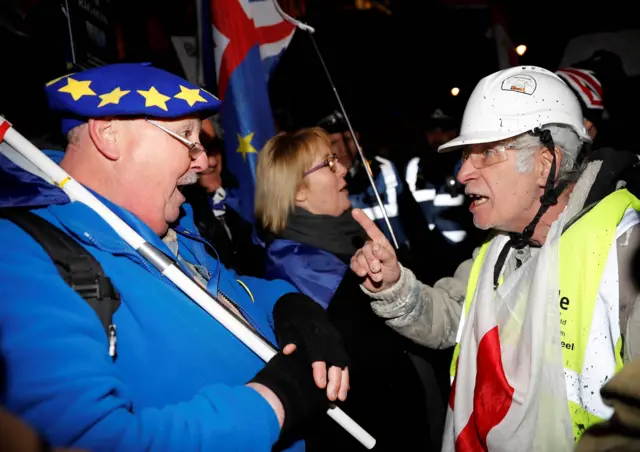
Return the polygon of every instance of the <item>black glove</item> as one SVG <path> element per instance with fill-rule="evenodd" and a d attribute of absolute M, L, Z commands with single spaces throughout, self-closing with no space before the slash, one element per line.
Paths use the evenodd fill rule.
<path fill-rule="evenodd" d="M 307 357 L 297 350 L 289 355 L 285 355 L 281 352 L 275 355 L 251 381 L 262 384 L 272 390 L 283 404 L 285 412 L 284 424 L 281 431 L 281 441 L 288 442 L 293 432 L 297 431 L 298 427 L 314 416 L 327 410 L 329 402 L 326 395 L 326 390 L 317 387 L 313 378 L 312 370 Z"/>
<path fill-rule="evenodd" d="M 298 351 L 308 358 L 309 365 L 316 361 L 326 361 L 327 371 L 332 365 L 344 369 L 348 363 L 348 357 L 344 349 L 340 335 L 331 323 L 325 310 L 306 295 L 299 293 L 288 293 L 281 297 L 276 303 L 273 311 L 274 329 L 279 347 L 283 348 L 290 343 L 296 344 Z"/>

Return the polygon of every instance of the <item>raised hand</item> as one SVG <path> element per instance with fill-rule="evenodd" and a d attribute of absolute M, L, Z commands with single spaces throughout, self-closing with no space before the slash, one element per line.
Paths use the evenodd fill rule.
<path fill-rule="evenodd" d="M 400 279 L 400 268 L 394 248 L 373 221 L 360 209 L 353 209 L 352 214 L 354 219 L 360 224 L 367 234 L 369 238 L 365 245 L 352 256 L 350 266 L 353 272 L 359 276 L 365 278 L 363 285 L 368 290 L 372 292 L 379 292 L 392 286 Z"/>

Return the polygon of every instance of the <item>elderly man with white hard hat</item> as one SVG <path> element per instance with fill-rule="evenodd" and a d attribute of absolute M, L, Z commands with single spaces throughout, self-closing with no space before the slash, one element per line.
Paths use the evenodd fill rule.
<path fill-rule="evenodd" d="M 351 269 L 363 278 L 362 288 L 372 299 L 371 307 L 394 330 L 429 348 L 456 347 L 451 367 L 452 386 L 443 450 L 571 450 L 585 428 L 610 417 L 613 411 L 603 403 L 599 389 L 629 360 L 639 353 L 639 332 L 634 328 L 639 289 L 630 269 L 638 238 L 640 218 L 638 193 L 631 193 L 620 174 L 601 170 L 604 160 L 585 159 L 583 150 L 591 140 L 584 126 L 580 104 L 571 90 L 558 76 L 542 68 L 529 66 L 504 69 L 480 80 L 467 103 L 459 136 L 438 148 L 439 152 L 462 151 L 463 164 L 457 177 L 473 201 L 470 207 L 476 227 L 492 231 L 485 243 L 448 278 L 440 279 L 433 287 L 425 285 L 398 263 L 392 246 L 360 210 L 353 213 L 371 239 L 352 257 Z"/>

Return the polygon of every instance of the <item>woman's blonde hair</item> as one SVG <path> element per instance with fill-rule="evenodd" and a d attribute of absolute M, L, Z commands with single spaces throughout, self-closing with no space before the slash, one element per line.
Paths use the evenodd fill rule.
<path fill-rule="evenodd" d="M 269 140 L 258 155 L 256 173 L 255 216 L 264 228 L 276 234 L 281 233 L 285 228 L 288 217 L 295 205 L 295 197 L 298 190 L 305 186 L 304 172 L 310 169 L 318 154 L 322 149 L 331 150 L 331 140 L 325 131 L 319 127 L 303 128 L 294 132 L 281 132 Z"/>

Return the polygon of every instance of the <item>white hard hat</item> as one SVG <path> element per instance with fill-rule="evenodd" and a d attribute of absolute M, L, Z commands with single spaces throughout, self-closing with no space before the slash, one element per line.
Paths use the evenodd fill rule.
<path fill-rule="evenodd" d="M 548 124 L 561 124 L 571 127 L 583 142 L 591 140 L 584 125 L 582 109 L 576 96 L 563 80 L 552 72 L 539 67 L 529 66 L 519 66 L 500 71 L 485 77 L 477 84 L 468 101 L 464 113 L 459 136 L 439 147 L 438 152 L 448 152 L 472 144 L 492 142 L 506 139 Z"/>

